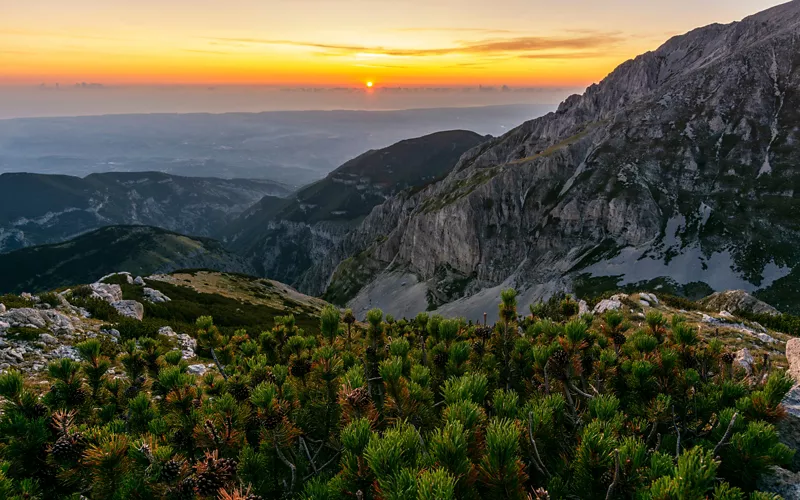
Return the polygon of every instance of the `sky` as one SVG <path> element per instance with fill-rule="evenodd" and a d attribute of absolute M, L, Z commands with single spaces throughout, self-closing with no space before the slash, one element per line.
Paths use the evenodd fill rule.
<path fill-rule="evenodd" d="M 497 85 L 546 87 L 586 85 L 599 80 L 624 60 L 657 47 L 671 36 L 714 22 L 730 22 L 783 2 L 768 0 L 557 0 L 59 0 L 0 0 L 0 85 L 72 85 L 83 82 L 117 85 L 157 84 L 319 86 L 361 86 L 373 81 L 376 87 Z"/>

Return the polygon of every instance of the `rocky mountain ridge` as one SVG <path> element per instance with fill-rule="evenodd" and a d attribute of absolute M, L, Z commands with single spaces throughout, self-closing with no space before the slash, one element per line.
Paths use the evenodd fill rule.
<path fill-rule="evenodd" d="M 401 317 L 426 309 L 471 316 L 494 311 L 494 299 L 501 288 L 512 286 L 522 289 L 521 302 L 530 302 L 560 289 L 599 291 L 627 286 L 664 290 L 693 286 L 710 291 L 738 288 L 755 293 L 783 310 L 797 311 L 800 305 L 783 292 L 797 288 L 800 233 L 797 216 L 799 177 L 796 147 L 800 125 L 800 76 L 796 44 L 800 29 L 800 2 L 793 1 L 728 25 L 711 25 L 671 39 L 658 49 L 628 61 L 582 95 L 569 97 L 557 110 L 466 152 L 446 178 L 415 193 L 402 193 L 377 206 L 337 249 L 341 261 L 328 286 L 328 298 L 348 303 L 360 312 L 377 305 Z"/>
<path fill-rule="evenodd" d="M 473 132 L 458 130 L 451 130 L 402 141 L 382 149 L 369 151 L 343 164 L 325 178 L 302 189 L 285 199 L 267 196 L 235 220 L 225 232 L 223 238 L 230 248 L 247 257 L 262 275 L 292 284 L 313 295 L 321 295 L 331 273 L 339 262 L 337 249 L 345 237 L 376 206 L 400 192 L 417 190 L 445 176 L 462 153 L 488 139 Z"/>
<path fill-rule="evenodd" d="M 0 175 L 0 196 L 4 201 L 0 214 L 0 253 L 28 246 L 60 242 L 100 227 L 121 224 L 152 225 L 187 234 L 206 236 L 217 234 L 230 221 L 266 195 L 287 196 L 291 190 L 280 184 L 263 180 L 202 178 L 183 177 L 156 172 L 114 173 L 92 174 L 82 178 L 60 175 L 13 173 Z"/>

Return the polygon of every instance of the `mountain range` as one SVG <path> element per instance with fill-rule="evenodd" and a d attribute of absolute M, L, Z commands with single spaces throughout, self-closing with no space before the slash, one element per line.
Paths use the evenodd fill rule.
<path fill-rule="evenodd" d="M 425 308 L 475 317 L 483 312 L 495 313 L 494 300 L 500 289 L 513 286 L 521 290 L 520 303 L 530 302 L 558 290 L 578 290 L 585 294 L 630 286 L 696 293 L 733 288 L 749 290 L 781 308 L 795 310 L 800 306 L 792 297 L 798 286 L 799 239 L 797 145 L 800 126 L 800 77 L 796 41 L 800 32 L 800 2 L 793 1 L 728 25 L 711 25 L 671 39 L 659 48 L 622 64 L 601 82 L 561 103 L 557 111 L 526 123 L 467 152 L 443 180 L 414 193 L 400 193 L 374 209 L 344 240 L 340 263 L 326 294 L 352 306 L 361 314 L 375 305 L 400 317 Z"/>
<path fill-rule="evenodd" d="M 800 302 L 793 298 L 800 285 L 800 250 L 798 144 L 800 127 L 800 75 L 795 41 L 800 34 L 800 1 L 793 1 L 731 24 L 707 26 L 673 38 L 655 50 L 624 63 L 596 85 L 565 100 L 556 111 L 527 122 L 499 137 L 485 137 L 471 132 L 450 131 L 412 139 L 356 157 L 317 182 L 289 195 L 281 191 L 224 212 L 215 225 L 190 216 L 186 227 L 166 227 L 163 216 L 141 221 L 184 232 L 215 235 L 259 274 L 291 284 L 302 291 L 354 309 L 359 317 L 374 306 L 400 318 L 425 310 L 477 318 L 485 312 L 496 316 L 495 300 L 502 288 L 518 288 L 521 305 L 564 290 L 590 297 L 610 290 L 646 289 L 698 298 L 717 290 L 743 289 L 785 311 L 800 312 Z M 20 212 L 6 221 L 26 221 L 34 217 Z M 46 217 L 56 209 L 46 208 L 37 217 Z M 83 213 L 93 214 L 88 201 Z"/>
<path fill-rule="evenodd" d="M 255 274 L 251 266 L 239 257 L 225 250 L 218 241 L 206 238 L 190 237 L 159 228 L 144 226 L 107 226 L 82 235 L 66 242 L 25 248 L 0 255 L 0 293 L 38 292 L 76 284 L 93 282 L 103 276 L 123 269 L 133 274 L 144 276 L 157 273 L 167 273 L 179 269 L 208 268 L 220 271 Z"/>
<path fill-rule="evenodd" d="M 265 195 L 284 196 L 290 193 L 289 188 L 277 183 L 263 180 L 184 177 L 155 172 L 115 173 L 92 174 L 82 178 L 62 175 L 8 173 L 0 175 L 0 199 L 4 200 L 0 207 L 0 253 L 28 246 L 59 242 L 103 226 L 123 224 L 138 224 L 158 226 L 178 232 L 200 236 L 216 235 L 233 219 Z"/>

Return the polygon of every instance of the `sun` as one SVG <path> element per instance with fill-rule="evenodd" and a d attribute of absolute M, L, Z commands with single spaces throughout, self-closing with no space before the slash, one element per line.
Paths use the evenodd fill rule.
<path fill-rule="evenodd" d="M 367 81 L 366 83 L 366 87 L 368 88 L 372 88 L 374 85 L 375 84 L 371 81 Z"/>

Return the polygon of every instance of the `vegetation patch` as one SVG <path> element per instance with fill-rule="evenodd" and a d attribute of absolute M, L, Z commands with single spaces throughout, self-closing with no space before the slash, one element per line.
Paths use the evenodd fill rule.
<path fill-rule="evenodd" d="M 375 277 L 384 268 L 384 264 L 373 257 L 374 246 L 362 252 L 341 262 L 337 267 L 332 277 L 329 285 L 322 298 L 331 303 L 343 306 L 357 295 L 359 291 Z"/>

